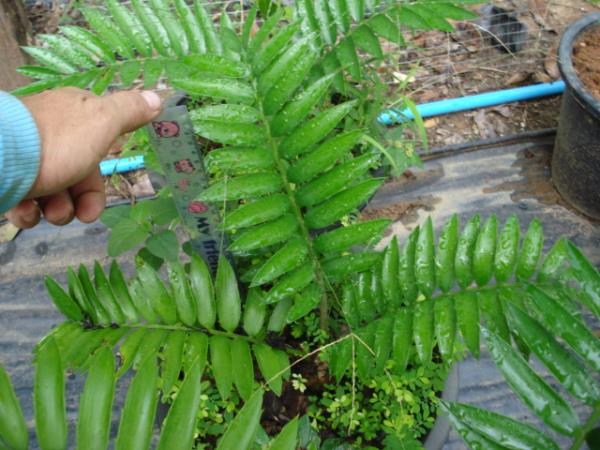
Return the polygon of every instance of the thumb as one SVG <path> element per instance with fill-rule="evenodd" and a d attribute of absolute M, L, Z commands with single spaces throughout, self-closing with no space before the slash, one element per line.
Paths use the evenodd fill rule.
<path fill-rule="evenodd" d="M 136 130 L 158 116 L 161 110 L 161 99 L 155 92 L 147 91 L 132 90 L 118 92 L 101 98 L 101 101 L 105 103 L 105 107 L 109 110 L 113 123 L 116 127 L 119 135 Z"/>

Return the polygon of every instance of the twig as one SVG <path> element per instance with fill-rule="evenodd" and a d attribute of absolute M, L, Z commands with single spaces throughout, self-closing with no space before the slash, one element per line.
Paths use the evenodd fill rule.
<path fill-rule="evenodd" d="M 481 26 L 474 22 L 470 24 L 475 27 L 480 30 L 481 30 L 495 38 L 496 40 L 506 51 L 508 53 L 513 57 L 517 57 L 516 56 L 504 43 L 496 34 L 489 30 L 484 27 Z"/>
<path fill-rule="evenodd" d="M 219 248 L 219 255 L 223 255 L 224 244 L 225 238 L 225 229 L 227 214 L 227 198 L 228 178 L 227 173 L 225 173 L 224 178 L 224 188 L 223 211 L 223 217 L 222 219 L 223 223 L 223 227 L 220 239 Z"/>
<path fill-rule="evenodd" d="M 275 374 L 268 380 L 265 382 L 268 384 L 282 375 L 287 371 L 301 362 L 310 357 L 320 352 L 325 349 L 338 344 L 351 337 L 355 336 L 352 332 L 338 339 L 316 349 L 306 354 Z"/>
<path fill-rule="evenodd" d="M 352 427 L 352 423 L 355 412 L 356 392 L 356 367 L 355 346 L 355 342 L 352 338 L 352 381 L 351 379 L 352 386 L 351 409 L 348 428 L 348 434 L 350 434 Z"/>

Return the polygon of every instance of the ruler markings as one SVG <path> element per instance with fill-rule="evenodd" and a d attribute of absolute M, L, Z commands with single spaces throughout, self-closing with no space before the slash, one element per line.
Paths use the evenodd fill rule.
<path fill-rule="evenodd" d="M 185 106 L 177 106 L 164 109 L 160 116 L 148 125 L 150 141 L 156 152 L 163 171 L 185 229 L 189 236 L 192 248 L 203 256 L 215 274 L 219 256 L 219 242 L 223 237 L 218 230 L 220 219 L 219 213 L 213 206 L 197 200 L 201 192 L 208 187 L 208 177 L 206 172 L 202 155 L 195 138 L 192 122 Z"/>

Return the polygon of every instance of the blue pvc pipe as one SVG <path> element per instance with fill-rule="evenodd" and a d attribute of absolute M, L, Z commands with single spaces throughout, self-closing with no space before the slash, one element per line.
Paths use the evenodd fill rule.
<path fill-rule="evenodd" d="M 145 167 L 144 163 L 144 159 L 142 155 L 138 156 L 125 158 L 118 158 L 106 160 L 100 162 L 100 169 L 101 175 L 111 175 L 116 173 L 120 173 L 132 171 L 142 169 Z"/>
<path fill-rule="evenodd" d="M 550 83 L 538 84 L 505 90 L 497 91 L 438 101 L 417 105 L 417 109 L 423 118 L 491 106 L 518 101 L 530 100 L 541 97 L 560 94 L 565 90 L 565 84 L 563 80 Z M 390 125 L 414 119 L 414 116 L 410 110 L 406 109 L 402 111 L 390 110 L 382 112 L 378 118 L 379 122 L 386 125 Z"/>
<path fill-rule="evenodd" d="M 562 94 L 565 88 L 565 84 L 563 80 L 554 82 L 538 84 L 522 87 L 438 101 L 417 105 L 418 112 L 424 118 L 507 103 L 528 100 L 548 96 Z M 108 175 L 136 170 L 144 168 L 143 156 L 107 160 L 100 163 L 101 175 Z M 406 109 L 404 111 L 388 110 L 381 113 L 378 118 L 379 123 L 386 125 L 391 125 L 415 119 L 410 110 Z"/>

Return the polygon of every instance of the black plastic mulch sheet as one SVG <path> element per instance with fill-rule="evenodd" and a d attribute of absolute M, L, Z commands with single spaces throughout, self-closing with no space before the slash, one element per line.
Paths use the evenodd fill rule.
<path fill-rule="evenodd" d="M 410 175 L 384 185 L 363 212 L 366 217 L 388 217 L 394 220 L 393 231 L 401 240 L 430 214 L 438 230 L 453 213 L 458 213 L 462 223 L 477 212 L 485 219 L 490 213 L 497 213 L 500 224 L 513 213 L 518 215 L 523 229 L 532 218 L 537 217 L 542 221 L 546 236 L 545 250 L 561 235 L 569 237 L 597 264 L 600 260 L 600 229 L 598 225 L 565 206 L 551 184 L 549 165 L 552 146 L 549 142 L 528 142 L 507 146 L 455 153 L 427 161 L 423 170 L 412 171 Z M 43 274 L 50 274 L 64 284 L 67 265 L 85 264 L 89 268 L 95 259 L 106 265 L 110 262 L 106 255 L 107 229 L 100 223 L 88 225 L 74 223 L 61 229 L 44 224 L 20 234 L 14 241 L 0 245 L 0 361 L 11 375 L 28 420 L 33 416 L 32 402 L 33 370 L 31 363 L 31 351 L 36 342 L 62 319 L 48 298 L 43 285 Z M 458 400 L 512 416 L 539 426 L 534 416 L 510 391 L 484 351 L 480 360 L 467 359 L 461 363 Z M 78 397 L 83 379 L 73 375 L 67 391 L 67 406 L 72 418 L 76 416 Z M 449 450 L 466 448 L 460 438 L 452 430 L 444 447 Z M 125 268 L 131 270 L 131 254 L 120 259 L 125 262 Z M 577 410 L 585 417 L 585 407 L 577 404 Z M 548 375 L 547 380 L 554 386 L 556 382 Z M 113 419 L 115 425 L 119 415 L 115 413 Z M 383 239 L 386 244 L 391 234 Z M 72 423 L 71 436 L 75 433 Z"/>

